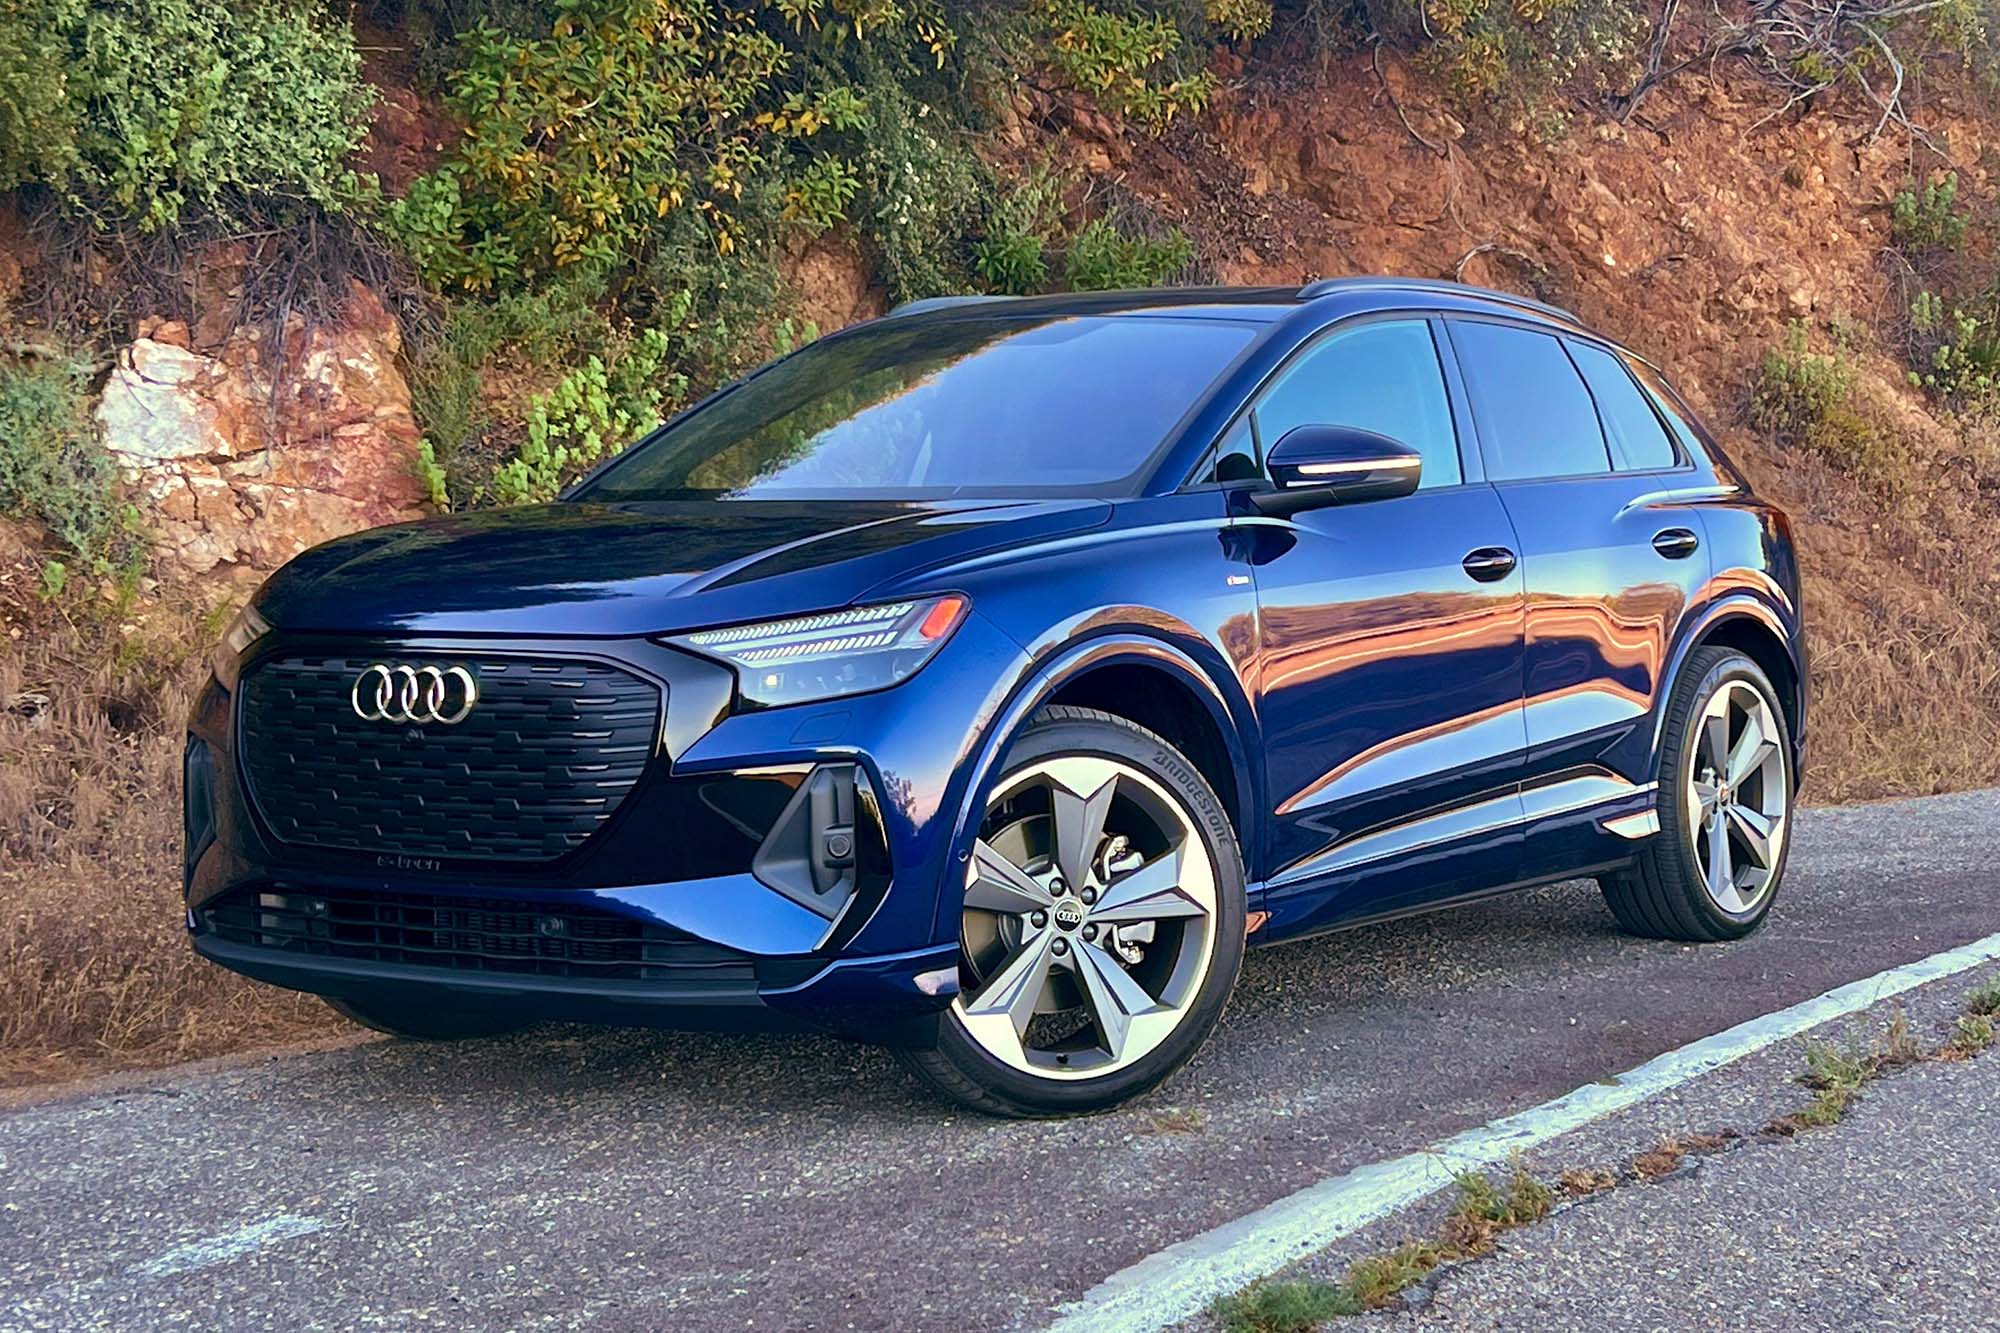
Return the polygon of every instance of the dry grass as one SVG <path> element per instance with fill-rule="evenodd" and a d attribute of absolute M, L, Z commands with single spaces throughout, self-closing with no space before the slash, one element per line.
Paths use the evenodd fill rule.
<path fill-rule="evenodd" d="M 0 1087 L 129 1066 L 163 1064 L 323 1032 L 331 1022 L 315 1002 L 247 982 L 197 959 L 186 944 L 180 895 L 179 765 L 190 683 L 201 675 L 201 650 L 216 634 L 215 617 L 201 603 L 170 599 L 120 617 L 96 606 L 63 614 L 20 588 L 24 561 L 6 560 L 0 570 L 0 611 L 10 647 L 0 665 L 0 950 Z"/>

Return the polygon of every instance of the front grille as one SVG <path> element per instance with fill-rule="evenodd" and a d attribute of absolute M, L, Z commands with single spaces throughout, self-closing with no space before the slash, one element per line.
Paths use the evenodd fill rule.
<path fill-rule="evenodd" d="M 614 814 L 643 772 L 659 729 L 660 693 L 655 685 L 614 667 L 586 661 L 392 656 L 389 660 L 414 666 L 463 667 L 478 677 L 479 702 L 457 725 L 401 725 L 358 718 L 351 702 L 355 681 L 374 658 L 292 656 L 259 663 L 244 677 L 239 722 L 240 751 L 251 797 L 276 836 L 284 842 L 322 848 L 418 856 L 520 861 L 550 860 L 573 850 Z"/>
<path fill-rule="evenodd" d="M 757 983 L 752 959 L 674 930 L 579 902 L 554 904 L 439 894 L 273 888 L 235 890 L 198 911 L 201 926 L 227 942 L 312 956 L 466 972 L 662 982 L 687 991 L 741 991 Z"/>

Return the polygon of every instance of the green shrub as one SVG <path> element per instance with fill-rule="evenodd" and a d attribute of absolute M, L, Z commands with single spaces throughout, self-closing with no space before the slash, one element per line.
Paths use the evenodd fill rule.
<path fill-rule="evenodd" d="M 855 154 L 865 187 L 852 215 L 874 258 L 877 274 L 895 302 L 962 290 L 969 281 L 969 238 L 977 228 L 995 188 L 990 171 L 971 148 L 963 132 L 908 89 L 886 57 L 867 56 L 859 62 L 858 73 L 865 80 L 870 116 Z"/>
<path fill-rule="evenodd" d="M 617 453 L 659 424 L 664 393 L 655 379 L 666 354 L 667 338 L 655 329 L 641 335 L 610 368 L 594 355 L 550 392 L 532 399 L 527 416 L 527 432 L 515 458 L 495 471 L 493 497 L 502 505 L 547 502 L 599 461 Z"/>
<path fill-rule="evenodd" d="M 1976 314 L 1958 306 L 1949 306 L 1933 292 L 1922 290 L 1913 298 L 1910 315 L 1914 367 L 1909 374 L 1912 382 L 1960 408 L 1979 412 L 1992 407 L 2000 393 L 2000 322 L 1991 315 Z"/>
<path fill-rule="evenodd" d="M 1552 129 L 1560 124 L 1559 95 L 1569 89 L 1597 96 L 1629 87 L 1636 55 L 1649 27 L 1646 9 L 1627 0 L 1383 0 L 1366 8 L 1371 22 L 1393 41 L 1422 53 L 1422 61 L 1464 102 Z"/>
<path fill-rule="evenodd" d="M 466 123 L 456 155 L 385 208 L 389 224 L 427 276 L 440 284 L 478 291 L 528 288 L 575 264 L 624 269 L 653 254 L 669 217 L 693 212 L 717 253 L 727 255 L 764 222 L 783 219 L 817 231 L 852 216 L 883 166 L 854 156 L 885 117 L 871 90 L 829 81 L 797 86 L 825 68 L 814 61 L 826 53 L 891 46 L 941 64 L 952 40 L 934 0 L 789 0 L 722 6 L 695 0 L 566 0 L 546 29 L 532 33 L 478 26 L 458 38 L 462 66 L 451 78 L 450 109 Z"/>
<path fill-rule="evenodd" d="M 1093 95 L 1104 108 L 1132 119 L 1158 133 L 1179 114 L 1199 112 L 1213 92 L 1213 78 L 1205 71 L 1175 72 L 1183 41 L 1180 29 L 1171 17 L 1154 11 L 1119 13 L 1085 0 L 1032 0 L 1032 7 L 1047 40 L 1049 61 L 1065 78 Z"/>
<path fill-rule="evenodd" d="M 1041 290 L 1050 276 L 1045 251 L 1061 230 L 1063 178 L 1045 163 L 1024 174 L 997 200 L 989 216 L 985 235 L 974 245 L 973 270 L 991 293 L 1025 295 Z"/>
<path fill-rule="evenodd" d="M 245 201 L 301 201 L 336 210 L 344 199 L 346 160 L 362 138 L 372 94 L 361 77 L 352 31 L 299 0 L 253 0 L 236 4 L 206 4 L 193 0 L 26 0 L 0 17 L 0 184 L 42 183 L 107 226 L 131 222 L 148 231 L 174 225 L 189 208 L 235 220 Z"/>
<path fill-rule="evenodd" d="M 136 573 L 143 557 L 138 511 L 121 499 L 115 469 L 95 438 L 86 408 L 87 381 L 81 365 L 36 360 L 16 365 L 0 364 L 0 507 L 11 517 L 41 525 L 88 574 L 126 578 Z M 67 581 L 69 560 L 58 560 L 44 573 L 45 590 L 58 595 Z"/>
<path fill-rule="evenodd" d="M 1151 287 L 1166 284 L 1189 265 L 1194 255 L 1193 245 L 1185 233 L 1176 228 L 1160 236 L 1126 235 L 1110 220 L 1101 218 L 1085 226 L 1071 241 L 1067 263 L 1067 279 L 1070 289 L 1082 291 Z"/>
<path fill-rule="evenodd" d="M 1963 244 L 1969 223 L 1969 213 L 1957 206 L 1958 174 L 1954 171 L 1917 189 L 1905 188 L 1895 196 L 1891 206 L 1891 230 L 1894 241 L 1906 250 L 1956 250 Z"/>
<path fill-rule="evenodd" d="M 1749 406 L 1750 424 L 1784 444 L 1805 444 L 1830 416 L 1848 408 L 1853 386 L 1853 373 L 1842 356 L 1816 354 L 1809 350 L 1809 333 L 1804 322 L 1795 321 L 1788 325 L 1781 345 L 1765 353 Z"/>
<path fill-rule="evenodd" d="M 1203 9 L 1206 21 L 1233 40 L 1241 42 L 1260 37 L 1270 30 L 1273 22 L 1273 8 L 1271 0 L 1204 0 Z"/>

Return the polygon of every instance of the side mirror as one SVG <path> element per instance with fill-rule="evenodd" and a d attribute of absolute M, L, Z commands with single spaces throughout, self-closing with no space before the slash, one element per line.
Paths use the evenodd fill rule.
<path fill-rule="evenodd" d="M 1258 511 L 1268 516 L 1287 516 L 1314 508 L 1404 496 L 1416 490 L 1421 476 L 1422 457 L 1415 449 L 1385 435 L 1352 426 L 1301 425 L 1287 432 L 1268 453 L 1267 468 L 1276 488 L 1249 494 L 1249 499 Z"/>

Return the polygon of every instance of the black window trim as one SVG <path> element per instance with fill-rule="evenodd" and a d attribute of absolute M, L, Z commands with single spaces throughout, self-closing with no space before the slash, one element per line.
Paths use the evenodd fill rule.
<path fill-rule="evenodd" d="M 1201 454 L 1176 493 L 1241 489 L 1270 483 L 1264 474 L 1264 450 L 1254 412 L 1258 403 L 1278 379 L 1325 341 L 1373 323 L 1424 323 L 1430 333 L 1446 395 L 1460 471 L 1460 481 L 1447 486 L 1421 487 L 1415 494 L 1444 493 L 1486 483 L 1484 459 L 1474 433 L 1469 401 L 1445 327 L 1445 313 L 1434 307 L 1413 306 L 1408 308 L 1374 309 L 1345 316 L 1313 332 L 1259 380 Z M 1244 419 L 1248 416 L 1259 475 L 1256 480 L 1220 482 L 1199 480 L 1218 458 L 1221 445 Z"/>

